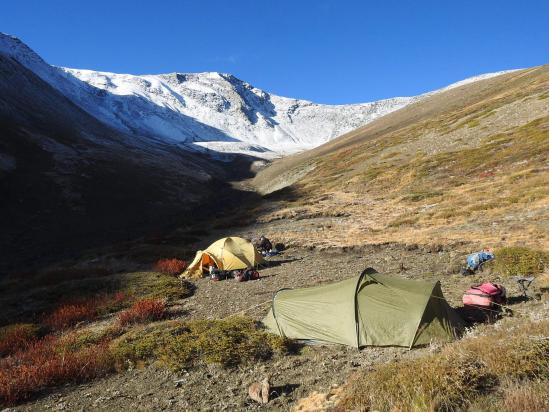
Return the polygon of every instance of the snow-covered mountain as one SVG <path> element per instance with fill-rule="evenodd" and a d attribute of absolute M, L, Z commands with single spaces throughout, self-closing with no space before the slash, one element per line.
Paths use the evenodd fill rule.
<path fill-rule="evenodd" d="M 86 111 L 107 124 L 125 133 L 176 144 L 191 150 L 210 150 L 228 153 L 242 153 L 264 158 L 271 158 L 312 148 L 398 109 L 428 96 L 432 93 L 411 97 L 398 97 L 369 103 L 342 105 L 322 105 L 308 101 L 277 96 L 257 88 L 229 74 L 213 72 L 201 73 L 176 73 L 140 76 L 55 67 L 48 64 L 16 37 L 0 34 L 0 53 L 7 54 L 32 71 Z M 479 76 L 486 79 L 502 72 Z M 463 82 L 476 81 L 474 77 Z"/>

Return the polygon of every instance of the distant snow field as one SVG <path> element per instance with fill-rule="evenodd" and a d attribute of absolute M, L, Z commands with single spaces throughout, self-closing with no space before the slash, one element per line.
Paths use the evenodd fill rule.
<path fill-rule="evenodd" d="M 259 158 L 269 159 L 313 148 L 376 119 L 439 91 L 411 97 L 398 97 L 367 103 L 343 105 L 323 105 L 304 100 L 277 96 L 257 88 L 229 74 L 213 72 L 199 73 L 176 73 L 142 76 L 57 67 L 49 65 L 17 38 L 0 33 L 0 52 L 17 60 L 86 111 L 110 126 L 130 135 L 140 136 L 163 141 L 169 144 L 176 144 L 189 150 L 216 153 L 222 157 L 235 153 L 245 154 Z M 446 87 L 440 91 L 504 73 L 498 72 L 470 78 Z"/>

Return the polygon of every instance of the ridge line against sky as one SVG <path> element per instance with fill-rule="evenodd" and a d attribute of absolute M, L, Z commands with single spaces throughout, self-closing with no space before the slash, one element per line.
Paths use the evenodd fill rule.
<path fill-rule="evenodd" d="M 400 96 L 413 96 L 442 87 L 465 78 L 485 73 L 545 64 L 549 53 L 549 25 L 545 22 L 549 12 L 549 2 L 526 0 L 517 5 L 514 1 L 463 1 L 458 4 L 430 1 L 387 1 L 382 4 L 370 1 L 263 1 L 242 0 L 178 1 L 173 0 L 141 1 L 111 1 L 99 0 L 89 3 L 61 0 L 4 2 L 0 16 L 0 31 L 17 36 L 50 64 L 73 68 L 132 74 L 217 71 L 231 74 L 259 88 L 278 95 L 331 104 L 359 103 Z"/>

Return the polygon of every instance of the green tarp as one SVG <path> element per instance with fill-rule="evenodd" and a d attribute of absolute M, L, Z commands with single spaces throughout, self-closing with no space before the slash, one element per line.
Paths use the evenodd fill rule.
<path fill-rule="evenodd" d="M 409 280 L 382 275 L 367 269 L 361 275 L 332 284 L 300 289 L 282 289 L 275 295 L 271 309 L 262 322 L 272 332 L 292 339 L 307 340 L 341 344 L 357 347 L 370 346 L 400 346 L 411 347 L 428 344 L 433 341 L 450 341 L 456 338 L 463 327 L 462 320 L 443 297 L 439 282 L 430 282 Z"/>

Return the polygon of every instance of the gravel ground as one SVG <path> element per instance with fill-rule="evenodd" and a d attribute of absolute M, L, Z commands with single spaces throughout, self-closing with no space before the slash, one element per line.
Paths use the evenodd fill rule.
<path fill-rule="evenodd" d="M 410 350 L 403 348 L 365 348 L 361 350 L 334 345 L 330 346 L 306 346 L 297 355 L 276 356 L 270 361 L 227 369 L 215 366 L 204 366 L 175 373 L 153 365 L 145 366 L 78 386 L 68 385 L 14 409 L 18 411 L 58 410 L 91 411 L 98 410 L 111 411 L 134 410 L 144 411 L 177 410 L 289 410 L 296 401 L 314 391 L 325 392 L 344 383 L 354 371 L 393 360 L 420 356 L 431 349 L 425 348 Z M 214 282 L 204 278 L 195 282 L 197 287 L 193 296 L 184 301 L 182 318 L 221 318 L 243 312 L 258 321 L 266 314 L 273 294 L 282 287 L 300 287 L 335 281 L 356 275 L 369 265 L 381 272 L 409 278 L 440 280 L 446 297 L 452 305 L 458 306 L 463 292 L 469 285 L 483 279 L 482 275 L 464 278 L 458 274 L 459 263 L 463 260 L 464 253 L 450 250 L 431 250 L 414 246 L 384 245 L 348 250 L 325 250 L 289 249 L 282 255 L 271 259 L 271 266 L 263 269 L 259 280 L 242 283 L 231 280 Z M 271 378 L 275 398 L 265 406 L 252 403 L 247 396 L 247 388 L 254 381 L 260 380 L 267 375 Z M 531 301 L 514 306 L 528 308 L 536 302 Z M 511 294 L 517 293 L 512 283 L 506 282 Z"/>

